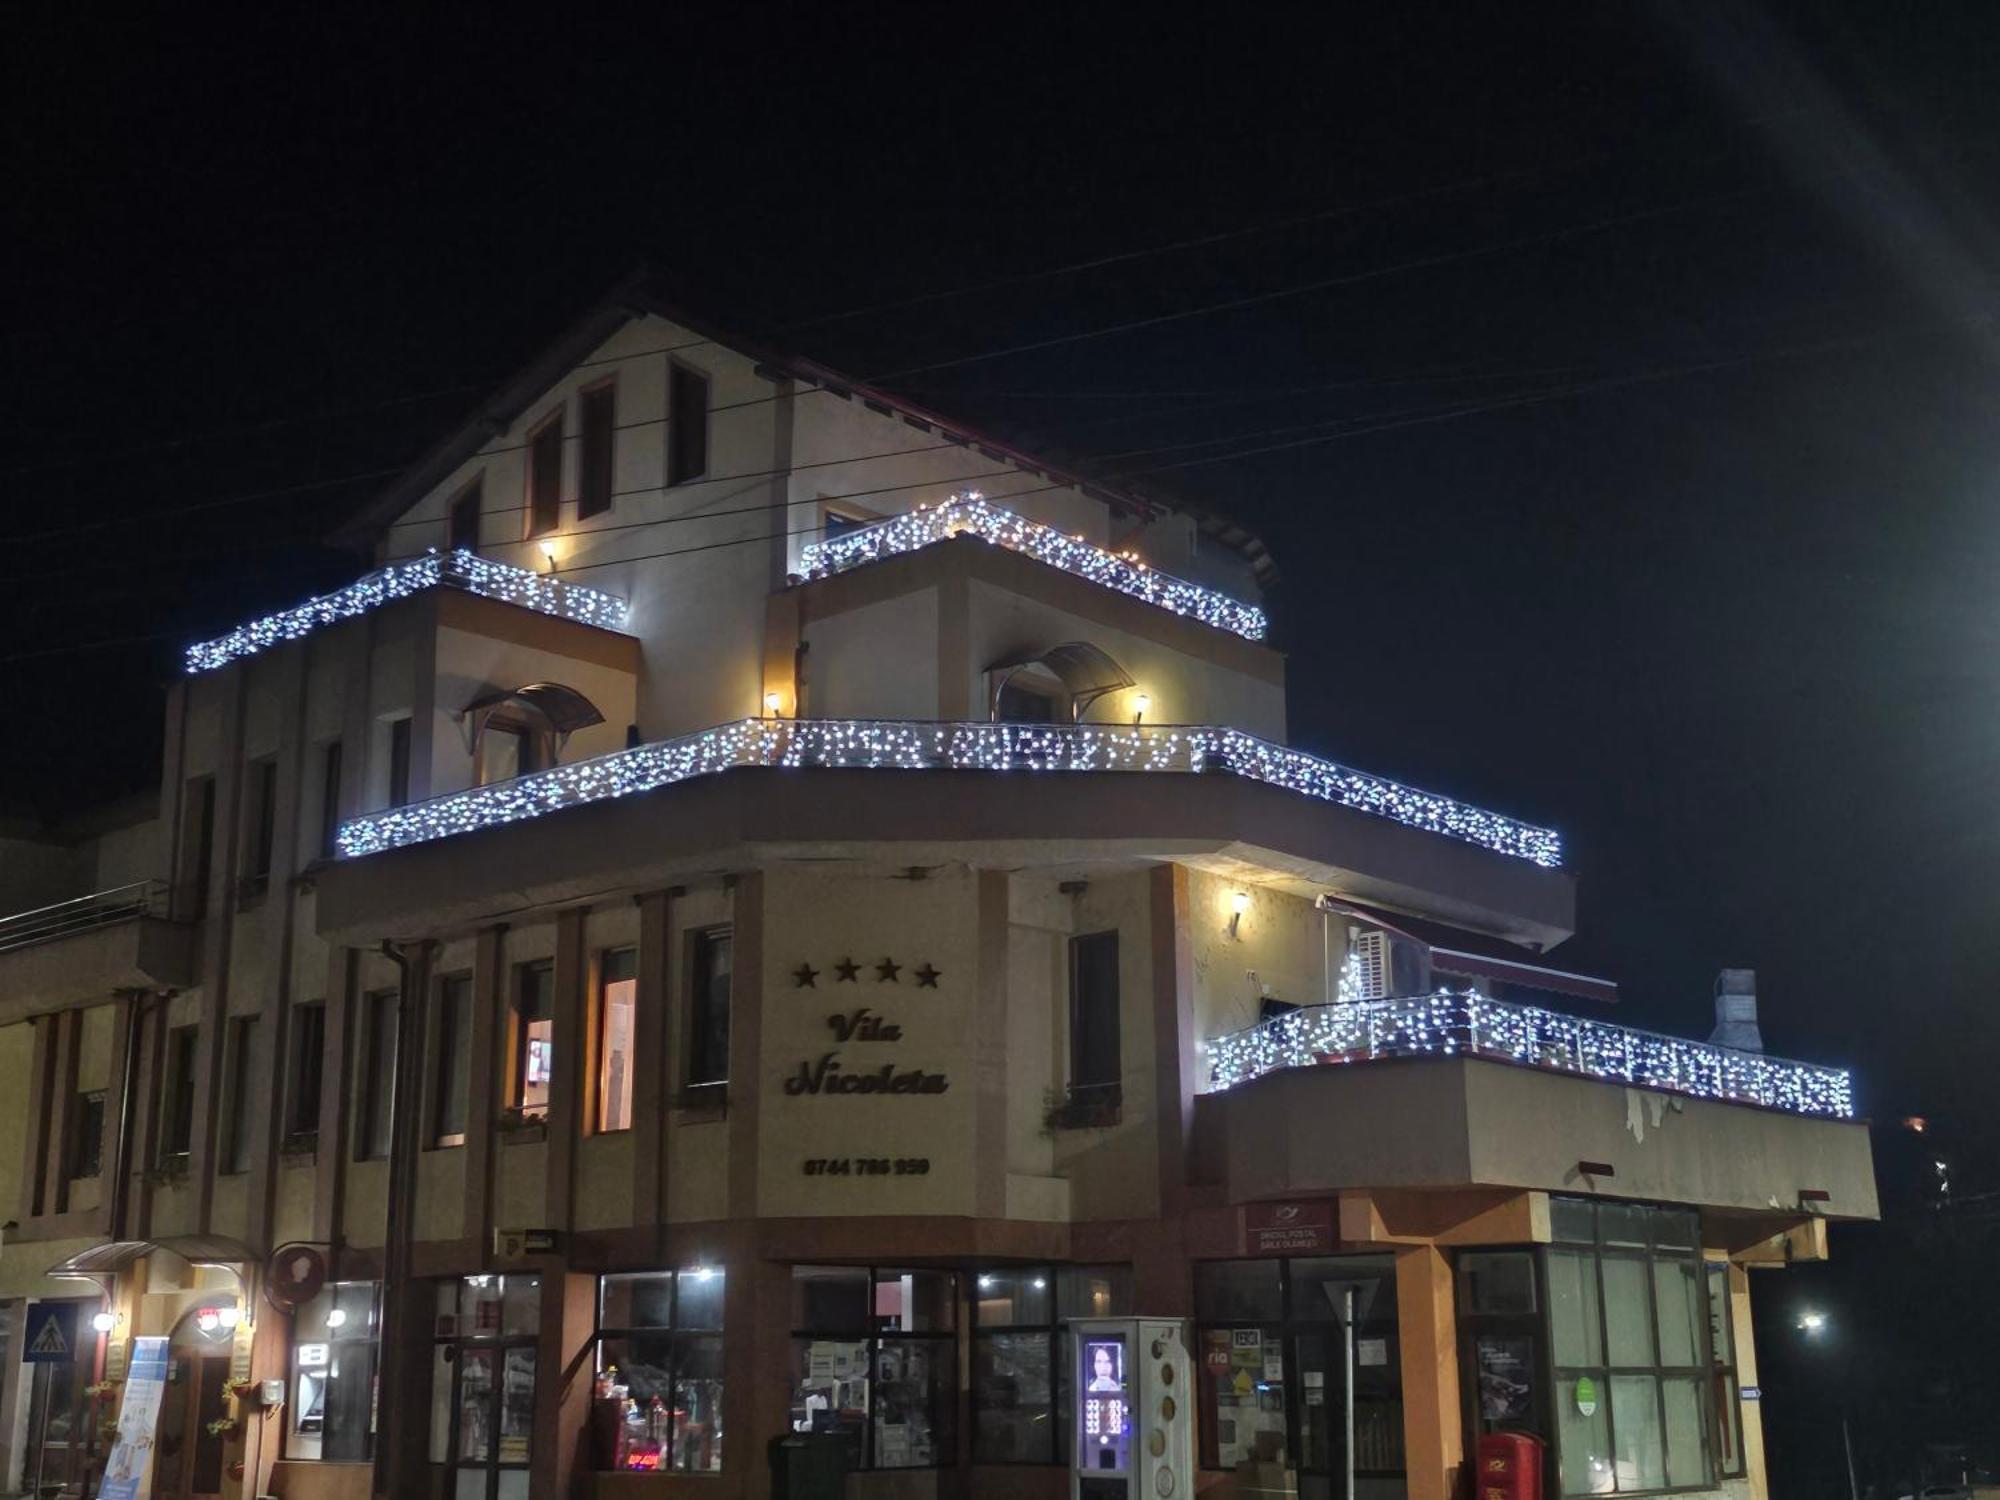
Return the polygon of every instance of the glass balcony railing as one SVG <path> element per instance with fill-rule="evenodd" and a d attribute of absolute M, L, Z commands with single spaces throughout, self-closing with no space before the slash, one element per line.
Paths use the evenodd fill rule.
<path fill-rule="evenodd" d="M 1851 1074 L 1845 1069 L 1769 1057 L 1493 999 L 1473 993 L 1443 991 L 1410 997 L 1308 1006 L 1204 1043 L 1207 1092 L 1223 1092 L 1280 1070 L 1426 1056 L 1468 1056 L 1561 1072 L 1612 1083 L 1807 1115 L 1844 1119 L 1854 1116 Z"/>
<path fill-rule="evenodd" d="M 144 916 L 165 917 L 168 913 L 168 885 L 162 880 L 143 881 L 0 918 L 0 952 L 44 943 Z"/>

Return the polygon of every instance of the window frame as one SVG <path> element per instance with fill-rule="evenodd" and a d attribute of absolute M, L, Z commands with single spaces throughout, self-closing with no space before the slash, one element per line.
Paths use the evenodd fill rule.
<path fill-rule="evenodd" d="M 1741 1395 L 1740 1360 L 1734 1317 L 1733 1269 L 1729 1260 L 1702 1260 L 1704 1302 L 1709 1311 L 1709 1351 L 1711 1374 L 1711 1415 L 1717 1426 L 1709 1449 L 1717 1481 L 1746 1478 L 1748 1470 Z M 1714 1284 L 1719 1277 L 1722 1290 L 1722 1316 L 1728 1320 L 1729 1351 L 1727 1359 L 1721 1358 L 1714 1341 Z M 1734 1451 L 1726 1466 L 1720 1451 L 1720 1438 L 1726 1433 L 1734 1438 Z"/>
<path fill-rule="evenodd" d="M 1619 1376 L 1651 1379 L 1660 1440 L 1659 1461 L 1663 1480 L 1669 1474 L 1669 1424 L 1665 1393 L 1668 1380 L 1695 1380 L 1698 1391 L 1712 1392 L 1714 1369 L 1709 1341 L 1707 1286 L 1698 1222 L 1692 1209 L 1611 1199 L 1561 1199 L 1590 1213 L 1594 1236 L 1588 1242 L 1558 1237 L 1540 1248 L 1543 1288 L 1552 1283 L 1551 1258 L 1559 1253 L 1589 1256 L 1596 1294 L 1597 1362 L 1580 1364 L 1561 1362 L 1553 1328 L 1553 1296 L 1545 1294 L 1544 1306 L 1550 1319 L 1547 1350 L 1551 1458 L 1557 1494 L 1568 1500 L 1576 1492 L 1562 1491 L 1562 1382 L 1588 1376 L 1598 1386 L 1606 1441 L 1614 1466 L 1614 1487 L 1617 1481 L 1618 1426 L 1610 1381 Z M 1645 1326 L 1654 1357 L 1651 1364 L 1614 1363 L 1610 1358 L 1611 1319 L 1604 1275 L 1605 1260 L 1635 1261 L 1644 1268 Z M 1662 1364 L 1656 1266 L 1665 1262 L 1695 1268 L 1701 1316 L 1696 1319 L 1696 1363 L 1687 1366 Z M 1712 1399 L 1697 1402 L 1705 1477 L 1692 1483 L 1614 1489 L 1613 1494 L 1642 1496 L 1711 1492 L 1718 1483 Z M 1647 1233 L 1645 1246 L 1606 1243 L 1602 1219 L 1606 1207 L 1643 1210 Z M 1656 1225 L 1669 1214 L 1693 1220 L 1692 1248 L 1659 1245 Z"/>
<path fill-rule="evenodd" d="M 713 380 L 707 371 L 677 359 L 670 359 L 668 363 L 667 401 L 667 448 L 665 478 L 668 489 L 710 478 L 711 460 Z M 685 456 L 687 452 L 682 419 L 690 414 L 690 409 L 684 409 L 681 395 L 685 382 L 698 385 L 701 398 L 701 422 L 698 442 L 699 462 L 690 466 Z"/>
<path fill-rule="evenodd" d="M 323 999 L 292 1006 L 287 1025 L 283 1138 L 284 1149 L 296 1151 L 316 1150 L 324 1102 L 323 1065 L 325 1048 L 327 1007 Z M 312 1106 L 309 1119 L 302 1113 L 301 1106 L 309 1096 Z M 316 1034 L 317 1048 L 309 1048 L 308 1029 Z"/>
<path fill-rule="evenodd" d="M 669 1392 L 676 1392 L 680 1384 L 683 1340 L 709 1338 L 721 1342 L 726 1336 L 728 1272 L 727 1266 L 692 1266 L 666 1270 L 604 1273 L 600 1274 L 593 1345 L 596 1372 L 600 1375 L 606 1368 L 603 1349 L 606 1340 L 663 1339 L 671 1351 L 665 1383 Z M 604 1322 L 606 1283 L 619 1277 L 668 1277 L 672 1278 L 669 1318 L 665 1325 L 607 1327 Z M 681 1280 L 688 1277 L 700 1278 L 703 1271 L 723 1278 L 722 1304 L 723 1314 L 716 1328 L 683 1327 L 681 1312 Z M 668 1402 L 669 1423 L 664 1443 L 668 1463 L 656 1473 L 713 1478 L 728 1471 L 720 1461 L 712 1469 L 678 1469 L 671 1464 L 680 1427 L 680 1416 L 675 1402 Z M 597 1467 L 594 1442 L 585 1455 L 591 1473 L 645 1472 Z"/>
<path fill-rule="evenodd" d="M 160 1117 L 160 1136 L 156 1159 L 160 1166 L 186 1162 L 191 1155 L 194 1129 L 196 1075 L 199 1065 L 200 1027 L 197 1023 L 170 1027 L 166 1035 L 166 1051 Z"/>
<path fill-rule="evenodd" d="M 685 997 L 681 1078 L 684 1090 L 700 1097 L 709 1097 L 709 1091 L 726 1091 L 729 1079 L 729 1048 L 734 995 L 734 924 L 718 923 L 683 930 L 687 947 Z M 721 1001 L 721 1068 L 718 1076 L 697 1076 L 698 1061 L 710 1050 L 710 1030 L 714 1023 L 712 990 L 713 978 L 703 984 L 703 958 L 718 941 L 727 941 L 730 953 L 729 986 Z"/>
<path fill-rule="evenodd" d="M 1305 1461 L 1302 1410 L 1303 1363 L 1299 1348 L 1301 1337 L 1325 1336 L 1330 1329 L 1338 1342 L 1338 1319 L 1315 1321 L 1298 1316 L 1294 1310 L 1292 1269 L 1295 1262 L 1346 1259 L 1389 1262 L 1390 1295 L 1393 1302 L 1396 1272 L 1393 1259 L 1378 1252 L 1333 1251 L 1295 1256 L 1236 1256 L 1194 1261 L 1190 1265 L 1192 1325 L 1194 1332 L 1196 1472 L 1229 1473 L 1231 1469 L 1211 1466 L 1211 1455 L 1219 1459 L 1219 1441 L 1213 1427 L 1215 1416 L 1203 1363 L 1209 1333 L 1255 1328 L 1266 1341 L 1278 1340 L 1283 1372 L 1284 1462 L 1300 1476 L 1330 1475 L 1337 1471 L 1308 1466 Z M 1202 1317 L 1199 1299 L 1201 1265 L 1272 1264 L 1277 1264 L 1278 1319 Z M 1405 1446 L 1402 1470 L 1356 1468 L 1359 1478 L 1407 1480 L 1409 1457 Z M 1396 1372 L 1398 1412 L 1404 1405 L 1400 1365 L 1401 1337 L 1399 1328 L 1389 1368 Z M 1329 1403 L 1340 1393 L 1326 1386 Z M 1397 1429 L 1399 1443 L 1403 1428 L 1398 1422 Z"/>
<path fill-rule="evenodd" d="M 1073 1397 L 1069 1379 L 1070 1337 L 1065 1315 L 1063 1279 L 1109 1271 L 1125 1273 L 1127 1310 L 1087 1315 L 1111 1318 L 1128 1317 L 1136 1301 L 1132 1294 L 1132 1266 L 1120 1262 L 1087 1262 L 976 1267 L 964 1273 L 972 1281 L 962 1290 L 967 1307 L 968 1357 L 965 1404 L 970 1423 L 966 1439 L 974 1466 L 1021 1468 L 1067 1468 L 1072 1460 L 1075 1427 L 1066 1403 Z M 1050 1362 L 1048 1420 L 1051 1431 L 1051 1459 L 995 1457 L 980 1451 L 979 1396 L 980 1344 L 1004 1336 L 1031 1338 L 1045 1334 Z M 1022 1276 L 1042 1275 L 1046 1280 L 1048 1320 L 987 1324 L 980 1323 L 979 1279 L 990 1272 Z"/>
<path fill-rule="evenodd" d="M 537 1105 L 526 1104 L 532 1026 L 546 1020 L 550 1028 L 548 1076 L 542 1085 L 546 1093 L 552 1092 L 554 1068 L 557 1064 L 553 1032 L 556 1006 L 554 958 L 546 957 L 519 961 L 512 966 L 507 1007 L 507 1073 L 504 1081 L 506 1109 L 521 1121 L 547 1123 L 551 1100 L 546 1097 Z M 530 973 L 547 975 L 548 1016 L 530 1018 L 523 1008 L 528 992 L 527 979 Z"/>
<path fill-rule="evenodd" d="M 287 1318 L 290 1345 L 287 1360 L 287 1397 L 280 1448 L 283 1461 L 291 1463 L 320 1463 L 363 1462 L 371 1460 L 378 1431 L 372 1427 L 367 1433 L 367 1454 L 361 1459 L 325 1456 L 324 1447 L 327 1440 L 324 1427 L 316 1434 L 303 1433 L 297 1424 L 305 1418 L 305 1408 L 300 1389 L 302 1370 L 300 1351 L 305 1344 L 323 1342 L 329 1345 L 373 1345 L 374 1351 L 371 1378 L 379 1379 L 384 1358 L 382 1343 L 382 1286 L 378 1280 L 327 1281 L 315 1299 L 330 1297 L 329 1311 L 340 1306 L 340 1290 L 358 1287 L 370 1287 L 368 1316 L 359 1331 L 349 1332 L 347 1323 L 323 1332 L 321 1339 L 301 1339 L 298 1335 L 299 1316 L 311 1303 L 304 1304 Z M 318 1437 L 323 1451 L 314 1458 L 293 1452 L 294 1443 L 309 1436 Z"/>
<path fill-rule="evenodd" d="M 958 1356 L 961 1320 L 958 1313 L 964 1301 L 963 1272 L 955 1267 L 923 1267 L 892 1263 L 863 1266 L 799 1262 L 791 1267 L 795 1280 L 800 1270 L 833 1270 L 865 1273 L 867 1291 L 867 1309 L 863 1326 L 792 1327 L 787 1336 L 788 1386 L 795 1391 L 799 1383 L 794 1355 L 801 1342 L 828 1341 L 863 1345 L 867 1404 L 862 1424 L 859 1457 L 851 1473 L 922 1473 L 957 1469 L 959 1460 L 959 1406 L 971 1383 L 958 1378 Z M 947 1401 L 939 1401 L 933 1390 L 931 1417 L 935 1435 L 940 1411 L 947 1413 L 951 1424 L 949 1452 L 939 1451 L 935 1462 L 882 1467 L 876 1463 L 876 1430 L 879 1414 L 880 1359 L 884 1343 L 926 1342 L 951 1346 L 952 1356 L 947 1365 L 954 1386 Z M 950 1304 L 954 1312 L 951 1327 L 940 1330 L 881 1330 L 874 1312 L 875 1290 L 883 1276 L 934 1274 L 952 1277 Z M 933 1444 L 940 1451 L 947 1445 Z"/>
<path fill-rule="evenodd" d="M 410 802 L 413 753 L 413 717 L 408 713 L 388 719 L 387 774 L 387 806 L 391 808 L 406 806 Z"/>
<path fill-rule="evenodd" d="M 579 521 L 612 511 L 616 493 L 617 380 L 614 375 L 580 388 L 577 394 L 579 426 L 579 467 L 576 515 Z M 602 410 L 601 428 L 593 425 L 593 415 Z M 601 440 L 601 452 L 594 445 Z"/>
<path fill-rule="evenodd" d="M 472 1035 L 476 1020 L 477 998 L 473 972 L 467 970 L 439 974 L 434 981 L 434 1024 L 431 1029 L 432 1055 L 428 1075 L 431 1094 L 425 1113 L 425 1149 L 446 1149 L 465 1146 L 469 1127 L 472 1091 L 471 1065 Z M 464 1115 L 455 1131 L 448 1128 L 447 1114 L 456 1086 Z"/>
<path fill-rule="evenodd" d="M 253 903 L 268 891 L 273 871 L 278 798 L 279 766 L 275 754 L 251 759 L 245 767 L 249 806 L 243 829 L 243 870 L 238 882 L 239 903 Z"/>
<path fill-rule="evenodd" d="M 564 450 L 566 443 L 564 402 L 558 405 L 527 429 L 524 445 L 523 502 L 525 521 L 523 540 L 531 540 L 560 530 L 563 499 Z M 543 467 L 553 453 L 553 473 L 544 473 Z M 539 487 L 541 480 L 548 480 L 549 490 L 545 496 Z M 545 449 L 542 445 L 553 434 L 552 448 Z"/>
<path fill-rule="evenodd" d="M 440 1280 L 453 1289 L 452 1333 L 439 1334 L 434 1321 L 432 1379 L 436 1378 L 436 1349 L 447 1346 L 453 1351 L 446 1358 L 451 1370 L 451 1391 L 445 1437 L 445 1459 L 435 1466 L 444 1469 L 443 1495 L 457 1494 L 457 1473 L 465 1468 L 484 1472 L 486 1500 L 497 1500 L 501 1471 L 530 1471 L 536 1446 L 531 1423 L 526 1458 L 516 1461 L 499 1459 L 508 1352 L 522 1347 L 535 1352 L 535 1394 L 538 1399 L 544 1374 L 540 1353 L 540 1324 L 543 1313 L 542 1300 L 548 1293 L 547 1281 L 539 1272 L 492 1273 L 501 1285 L 502 1331 L 488 1336 L 460 1328 L 463 1287 L 472 1277 L 445 1277 Z M 460 1421 L 463 1411 L 462 1378 L 467 1350 L 493 1352 L 496 1363 L 494 1384 L 488 1395 L 490 1456 L 483 1460 L 465 1460 L 460 1457 Z M 537 1330 L 530 1334 L 504 1332 L 505 1284 L 509 1277 L 537 1283 Z"/>
<path fill-rule="evenodd" d="M 320 787 L 320 804 L 318 818 L 318 854 L 321 859 L 331 859 L 338 853 L 338 832 L 341 825 L 341 801 L 344 742 L 338 737 L 322 742 L 319 748 Z"/>
<path fill-rule="evenodd" d="M 446 520 L 446 551 L 464 550 L 478 552 L 483 516 L 483 474 L 476 476 L 457 493 L 448 505 Z M 468 540 L 464 523 L 470 517 L 470 535 Z"/>
<path fill-rule="evenodd" d="M 400 991 L 392 987 L 364 991 L 361 1003 L 361 1064 L 356 1092 L 352 1158 L 357 1162 L 388 1161 L 393 1145 L 395 1073 L 398 1066 Z"/>
<path fill-rule="evenodd" d="M 1066 1011 L 1068 1027 L 1065 1092 L 1071 1102 L 1107 1107 L 1122 1105 L 1123 1044 L 1121 964 L 1122 952 L 1119 929 L 1113 928 L 1071 935 L 1067 944 L 1068 990 Z M 1110 1024 L 1110 1076 L 1085 1078 L 1084 1029 L 1080 1022 L 1083 1013 L 1082 956 L 1087 945 L 1108 940 L 1111 948 L 1111 991 L 1108 1013 Z"/>
<path fill-rule="evenodd" d="M 103 1138 L 108 1120 L 108 1089 L 93 1089 L 73 1092 L 71 1103 L 72 1113 L 69 1140 L 69 1159 L 65 1169 L 66 1180 L 73 1182 L 100 1178 L 103 1173 Z M 87 1127 L 87 1118 L 93 1107 L 97 1115 L 97 1129 L 92 1133 Z"/>
<path fill-rule="evenodd" d="M 592 1134 L 623 1134 L 635 1128 L 638 996 L 639 953 L 636 944 L 621 944 L 599 950 L 592 968 L 593 993 L 591 1026 L 592 1038 Z M 607 1109 L 611 1097 L 607 1072 L 611 1061 L 609 1014 L 611 1002 L 610 987 L 615 984 L 631 985 L 625 1042 L 624 1123 L 607 1124 Z M 629 970 L 613 977 L 614 968 Z"/>

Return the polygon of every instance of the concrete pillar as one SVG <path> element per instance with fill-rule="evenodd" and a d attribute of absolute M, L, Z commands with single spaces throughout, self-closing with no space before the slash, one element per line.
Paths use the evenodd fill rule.
<path fill-rule="evenodd" d="M 540 1326 L 536 1376 L 536 1408 L 530 1471 L 530 1500 L 551 1500 L 585 1492 L 590 1468 L 589 1436 L 590 1402 L 595 1376 L 592 1346 L 596 1322 L 597 1277 L 593 1274 L 568 1272 L 552 1265 L 542 1272 Z"/>
<path fill-rule="evenodd" d="M 1447 1254 L 1433 1244 L 1399 1247 L 1395 1252 L 1397 1309 L 1402 1357 L 1402 1378 L 1408 1500 L 1452 1500 L 1459 1492 L 1464 1453 L 1452 1270 Z"/>
<path fill-rule="evenodd" d="M 754 1259 L 748 1253 L 730 1264 L 725 1294 L 724 1398 L 725 1408 L 724 1473 L 738 1475 L 740 1487 L 731 1487 L 746 1500 L 768 1500 L 771 1490 L 768 1443 L 788 1430 L 791 1386 L 785 1372 L 791 1370 L 791 1268 L 787 1265 Z"/>

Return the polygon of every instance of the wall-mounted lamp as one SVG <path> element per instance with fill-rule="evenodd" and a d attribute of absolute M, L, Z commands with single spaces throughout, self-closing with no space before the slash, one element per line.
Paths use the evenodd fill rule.
<path fill-rule="evenodd" d="M 233 1330 L 241 1320 L 241 1311 L 236 1305 L 230 1304 L 221 1307 L 216 1310 L 217 1319 L 221 1327 L 226 1330 Z"/>
<path fill-rule="evenodd" d="M 100 1334 L 108 1334 L 114 1330 L 118 1322 L 118 1315 L 114 1312 L 106 1310 L 96 1313 L 92 1319 L 92 1328 Z"/>
<path fill-rule="evenodd" d="M 197 1310 L 195 1320 L 197 1329 L 205 1334 L 215 1332 L 220 1325 L 220 1311 L 213 1307 L 204 1307 Z"/>
<path fill-rule="evenodd" d="M 1135 726 L 1142 723 L 1145 713 L 1149 711 L 1152 705 L 1152 701 L 1149 695 L 1143 692 L 1138 692 L 1132 699 L 1134 714 L 1133 722 Z"/>
<path fill-rule="evenodd" d="M 783 704 L 783 697 L 781 693 L 774 691 L 765 693 L 762 700 L 767 717 L 778 717 Z"/>
<path fill-rule="evenodd" d="M 1239 926 L 1242 917 L 1250 907 L 1250 894 L 1244 890 L 1236 890 L 1231 897 L 1232 912 L 1228 927 L 1229 937 L 1233 940 L 1239 939 Z"/>
<path fill-rule="evenodd" d="M 553 574 L 556 570 L 556 563 L 558 552 L 557 543 L 551 539 L 544 539 L 538 546 L 546 562 L 549 573 Z"/>

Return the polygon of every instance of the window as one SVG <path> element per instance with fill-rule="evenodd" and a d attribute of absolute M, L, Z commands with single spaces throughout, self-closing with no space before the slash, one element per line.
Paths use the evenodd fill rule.
<path fill-rule="evenodd" d="M 331 1283 L 293 1315 L 291 1390 L 288 1405 L 285 1456 L 288 1460 L 364 1462 L 371 1458 L 376 1419 L 375 1398 L 379 1357 L 380 1313 L 378 1284 L 373 1282 Z"/>
<path fill-rule="evenodd" d="M 539 1275 L 475 1275 L 437 1283 L 429 1458 L 449 1467 L 442 1493 L 463 1500 L 486 1500 L 526 1495 L 535 1406 L 541 1285 Z"/>
<path fill-rule="evenodd" d="M 1475 1434 L 1508 1430 L 1549 1431 L 1536 1256 L 1528 1250 L 1461 1251 L 1456 1259 L 1461 1385 Z"/>
<path fill-rule="evenodd" d="M 1200 1463 L 1205 1468 L 1231 1468 L 1245 1460 L 1291 1462 L 1307 1475 L 1346 1472 L 1344 1413 L 1347 1396 L 1343 1323 L 1351 1317 L 1355 1331 L 1353 1469 L 1362 1478 L 1400 1479 L 1406 1470 L 1393 1256 L 1359 1255 L 1198 1263 L 1195 1269 Z"/>
<path fill-rule="evenodd" d="M 709 410 L 709 382 L 706 375 L 676 362 L 670 366 L 668 429 L 668 485 L 679 485 L 705 476 L 708 470 Z"/>
<path fill-rule="evenodd" d="M 733 937 L 730 929 L 718 928 L 693 934 L 690 970 L 687 1084 L 691 1086 L 722 1084 L 728 1077 L 731 986 L 733 963 Z"/>
<path fill-rule="evenodd" d="M 560 523 L 562 467 L 564 432 L 561 412 L 557 412 L 531 433 L 528 440 L 528 536 L 532 538 L 557 529 Z"/>
<path fill-rule="evenodd" d="M 632 1126 L 634 1032 L 637 998 L 636 949 L 626 948 L 605 952 L 600 963 L 598 1021 L 598 1131 L 603 1132 L 629 1130 Z"/>
<path fill-rule="evenodd" d="M 1708 1348 L 1708 1299 L 1691 1212 L 1588 1200 L 1558 1200 L 1551 1217 L 1557 1244 L 1545 1252 L 1562 1493 L 1628 1493 L 1708 1485 L 1712 1479 L 1702 1391 L 1714 1382 Z"/>
<path fill-rule="evenodd" d="M 830 542 L 872 525 L 879 517 L 870 516 L 838 510 L 822 502 L 822 541 Z"/>
<path fill-rule="evenodd" d="M 222 1170 L 226 1173 L 242 1173 L 249 1169 L 255 1121 L 252 1107 L 254 1103 L 250 1065 L 258 1017 L 251 1015 L 231 1017 L 227 1042 L 228 1115 Z"/>
<path fill-rule="evenodd" d="M 384 1160 L 391 1154 L 398 1042 L 399 993 L 393 989 L 368 993 L 364 999 L 364 1062 L 359 1085 L 357 1132 L 355 1150 L 356 1160 Z"/>
<path fill-rule="evenodd" d="M 1130 1269 L 1122 1266 L 1066 1267 L 998 1267 L 979 1272 L 974 1278 L 971 1406 L 973 1460 L 977 1463 L 1066 1464 L 1070 1434 L 1068 1318 L 1128 1316 L 1133 1310 Z"/>
<path fill-rule="evenodd" d="M 599 1430 L 593 1461 L 597 1470 L 717 1473 L 722 1469 L 723 1427 L 722 1377 L 724 1272 L 712 1267 L 697 1267 L 674 1272 L 604 1276 L 600 1283 L 597 1362 L 599 1391 L 619 1401 L 628 1415 L 614 1432 Z"/>
<path fill-rule="evenodd" d="M 1742 1444 L 1740 1384 L 1735 1353 L 1730 1289 L 1731 1269 L 1726 1263 L 1713 1262 L 1704 1264 L 1710 1337 L 1711 1386 L 1716 1420 L 1718 1473 L 1725 1477 L 1743 1477 L 1748 1473 Z"/>
<path fill-rule="evenodd" d="M 406 716 L 391 721 L 389 729 L 388 790 L 388 806 L 395 807 L 406 805 L 410 798 L 412 720 Z"/>
<path fill-rule="evenodd" d="M 1119 1103 L 1122 1070 L 1119 1001 L 1119 948 L 1116 930 L 1072 938 L 1070 945 L 1070 1064 L 1069 1091 L 1072 1099 L 1105 1104 Z"/>
<path fill-rule="evenodd" d="M 293 1007 L 291 1015 L 291 1033 L 286 1075 L 285 1135 L 283 1149 L 293 1152 L 313 1149 L 319 1128 L 325 1029 L 325 1008 L 322 1002 Z"/>
<path fill-rule="evenodd" d="M 1066 716 L 1060 712 L 1056 694 L 1017 680 L 1009 680 L 999 688 L 995 701 L 995 717 L 998 722 L 1019 723 L 1055 723 L 1065 721 Z"/>
<path fill-rule="evenodd" d="M 544 960 L 517 966 L 515 973 L 515 1012 L 513 1020 L 512 1072 L 508 1103 L 524 1119 L 546 1118 L 554 1064 L 553 1043 L 554 971 L 552 961 Z"/>
<path fill-rule="evenodd" d="M 106 1104 L 106 1092 L 99 1090 L 79 1093 L 75 1097 L 71 1144 L 71 1157 L 68 1175 L 71 1180 L 99 1177 L 102 1170 L 102 1154 Z"/>
<path fill-rule="evenodd" d="M 483 501 L 481 480 L 474 480 L 451 504 L 449 512 L 447 545 L 449 550 L 477 551 L 479 545 L 482 505 Z"/>
<path fill-rule="evenodd" d="M 583 391 L 579 396 L 580 460 L 578 514 L 579 520 L 607 511 L 612 507 L 614 482 L 615 386 L 607 382 Z"/>
<path fill-rule="evenodd" d="M 320 803 L 317 846 L 320 858 L 333 858 L 338 852 L 337 834 L 340 822 L 342 759 L 342 746 L 340 740 L 326 742 L 320 753 Z"/>
<path fill-rule="evenodd" d="M 275 758 L 263 758 L 249 765 L 249 821 L 245 828 L 244 873 L 242 879 L 242 894 L 246 897 L 260 896 L 268 888 L 274 849 L 278 768 Z"/>
<path fill-rule="evenodd" d="M 193 777 L 187 782 L 184 810 L 182 865 L 185 907 L 191 919 L 198 919 L 205 913 L 212 870 L 212 850 L 215 782 L 211 775 Z"/>
<path fill-rule="evenodd" d="M 877 1270 L 799 1266 L 793 1270 L 793 1372 L 790 1422 L 793 1431 L 835 1434 L 848 1440 L 852 1467 L 870 1469 L 949 1467 L 956 1463 L 956 1276 L 952 1272 Z"/>
<path fill-rule="evenodd" d="M 546 730 L 496 713 L 481 727 L 476 760 L 476 781 L 480 786 L 506 781 L 547 767 L 548 761 L 547 748 L 553 740 Z"/>
<path fill-rule="evenodd" d="M 166 1083 L 161 1120 L 160 1157 L 164 1160 L 188 1155 L 191 1151 L 195 1096 L 195 1077 L 199 1028 L 194 1026 L 176 1027 L 168 1033 Z"/>
<path fill-rule="evenodd" d="M 473 983 L 469 974 L 442 977 L 438 992 L 438 1022 L 433 1090 L 432 1144 L 439 1147 L 464 1145 L 468 1113 Z"/>

